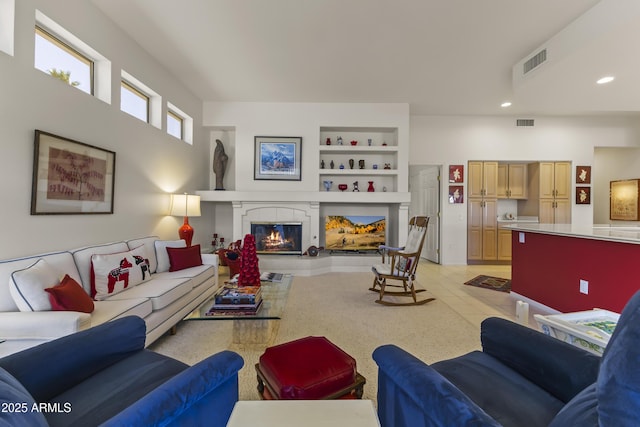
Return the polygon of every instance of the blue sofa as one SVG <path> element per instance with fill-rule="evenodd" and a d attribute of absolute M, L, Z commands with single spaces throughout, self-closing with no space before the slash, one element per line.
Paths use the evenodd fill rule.
<path fill-rule="evenodd" d="M 213 355 L 191 367 L 176 360 L 145 349 L 145 321 L 134 315 L 102 324 L 87 330 L 63 337 L 0 359 L 0 426 L 157 426 L 179 426 L 192 425 L 225 426 L 238 396 L 238 372 L 245 362 L 235 352 L 225 351 Z"/>
<path fill-rule="evenodd" d="M 482 351 L 475 351 L 462 356 L 428 365 L 398 347 L 391 345 L 380 346 L 374 351 L 373 357 L 379 367 L 378 384 L 378 412 L 382 427 L 461 426 L 549 426 L 556 427 L 579 426 L 602 426 L 623 427 L 640 425 L 640 291 L 627 303 L 602 358 L 534 330 L 503 319 L 493 318 L 486 319 L 481 326 Z"/>

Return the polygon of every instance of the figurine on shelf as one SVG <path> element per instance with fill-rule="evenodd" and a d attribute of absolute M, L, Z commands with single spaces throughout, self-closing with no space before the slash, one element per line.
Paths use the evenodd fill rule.
<path fill-rule="evenodd" d="M 339 145 L 343 145 L 343 140 L 341 136 L 338 136 L 337 140 L 338 144 Z"/>
<path fill-rule="evenodd" d="M 373 181 L 368 181 L 368 187 L 367 191 L 370 192 L 375 192 L 374 183 Z"/>
<path fill-rule="evenodd" d="M 391 167 L 390 163 L 385 163 L 384 168 L 386 170 L 392 169 L 391 168 Z"/>
<path fill-rule="evenodd" d="M 332 181 L 328 180 L 324 180 L 326 181 L 323 181 L 324 186 L 326 190 L 326 191 L 330 191 L 330 190 L 332 186 Z"/>
<path fill-rule="evenodd" d="M 324 160 L 321 160 L 320 167 L 321 169 L 325 169 L 325 164 Z"/>
<path fill-rule="evenodd" d="M 355 181 L 353 184 L 353 190 L 351 191 L 355 192 L 359 192 L 359 186 L 358 181 Z"/>
<path fill-rule="evenodd" d="M 361 159 L 360 161 L 359 159 L 359 169 L 364 169 L 365 167 L 365 160 Z"/>
<path fill-rule="evenodd" d="M 334 169 L 334 167 L 335 165 L 333 160 L 331 160 L 330 163 L 330 168 L 333 169 Z"/>
<path fill-rule="evenodd" d="M 331 138 L 329 137 L 327 137 L 326 141 L 326 145 L 331 145 Z"/>
<path fill-rule="evenodd" d="M 368 146 L 372 146 L 372 139 L 370 138 L 367 140 Z"/>

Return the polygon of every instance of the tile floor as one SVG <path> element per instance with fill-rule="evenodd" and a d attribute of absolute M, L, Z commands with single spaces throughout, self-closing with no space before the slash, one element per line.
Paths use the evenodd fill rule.
<path fill-rule="evenodd" d="M 421 286 L 425 288 L 437 298 L 448 305 L 471 323 L 479 328 L 481 321 L 488 317 L 494 316 L 516 321 L 516 305 L 518 298 L 508 293 L 465 285 L 465 282 L 481 274 L 511 279 L 511 265 L 466 265 L 444 266 L 421 260 L 417 270 L 417 280 Z M 528 325 L 533 328 L 538 329 L 533 314 L 552 314 L 543 307 L 537 307 L 530 304 Z"/>

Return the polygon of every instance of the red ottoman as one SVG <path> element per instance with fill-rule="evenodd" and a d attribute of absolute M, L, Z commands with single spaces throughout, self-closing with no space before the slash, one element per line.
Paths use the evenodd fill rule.
<path fill-rule="evenodd" d="M 356 360 L 324 337 L 307 337 L 298 340 L 267 348 L 255 366 L 258 378 L 258 391 L 263 399 L 299 399 L 306 400 L 348 398 L 361 398 L 366 379 L 356 371 Z"/>

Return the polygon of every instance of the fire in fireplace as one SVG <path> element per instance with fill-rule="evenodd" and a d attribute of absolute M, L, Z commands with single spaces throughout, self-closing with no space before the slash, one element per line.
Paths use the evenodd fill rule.
<path fill-rule="evenodd" d="M 298 255 L 302 254 L 302 223 L 298 222 L 251 222 L 251 233 L 255 239 L 257 253 L 264 254 L 293 254 Z"/>

